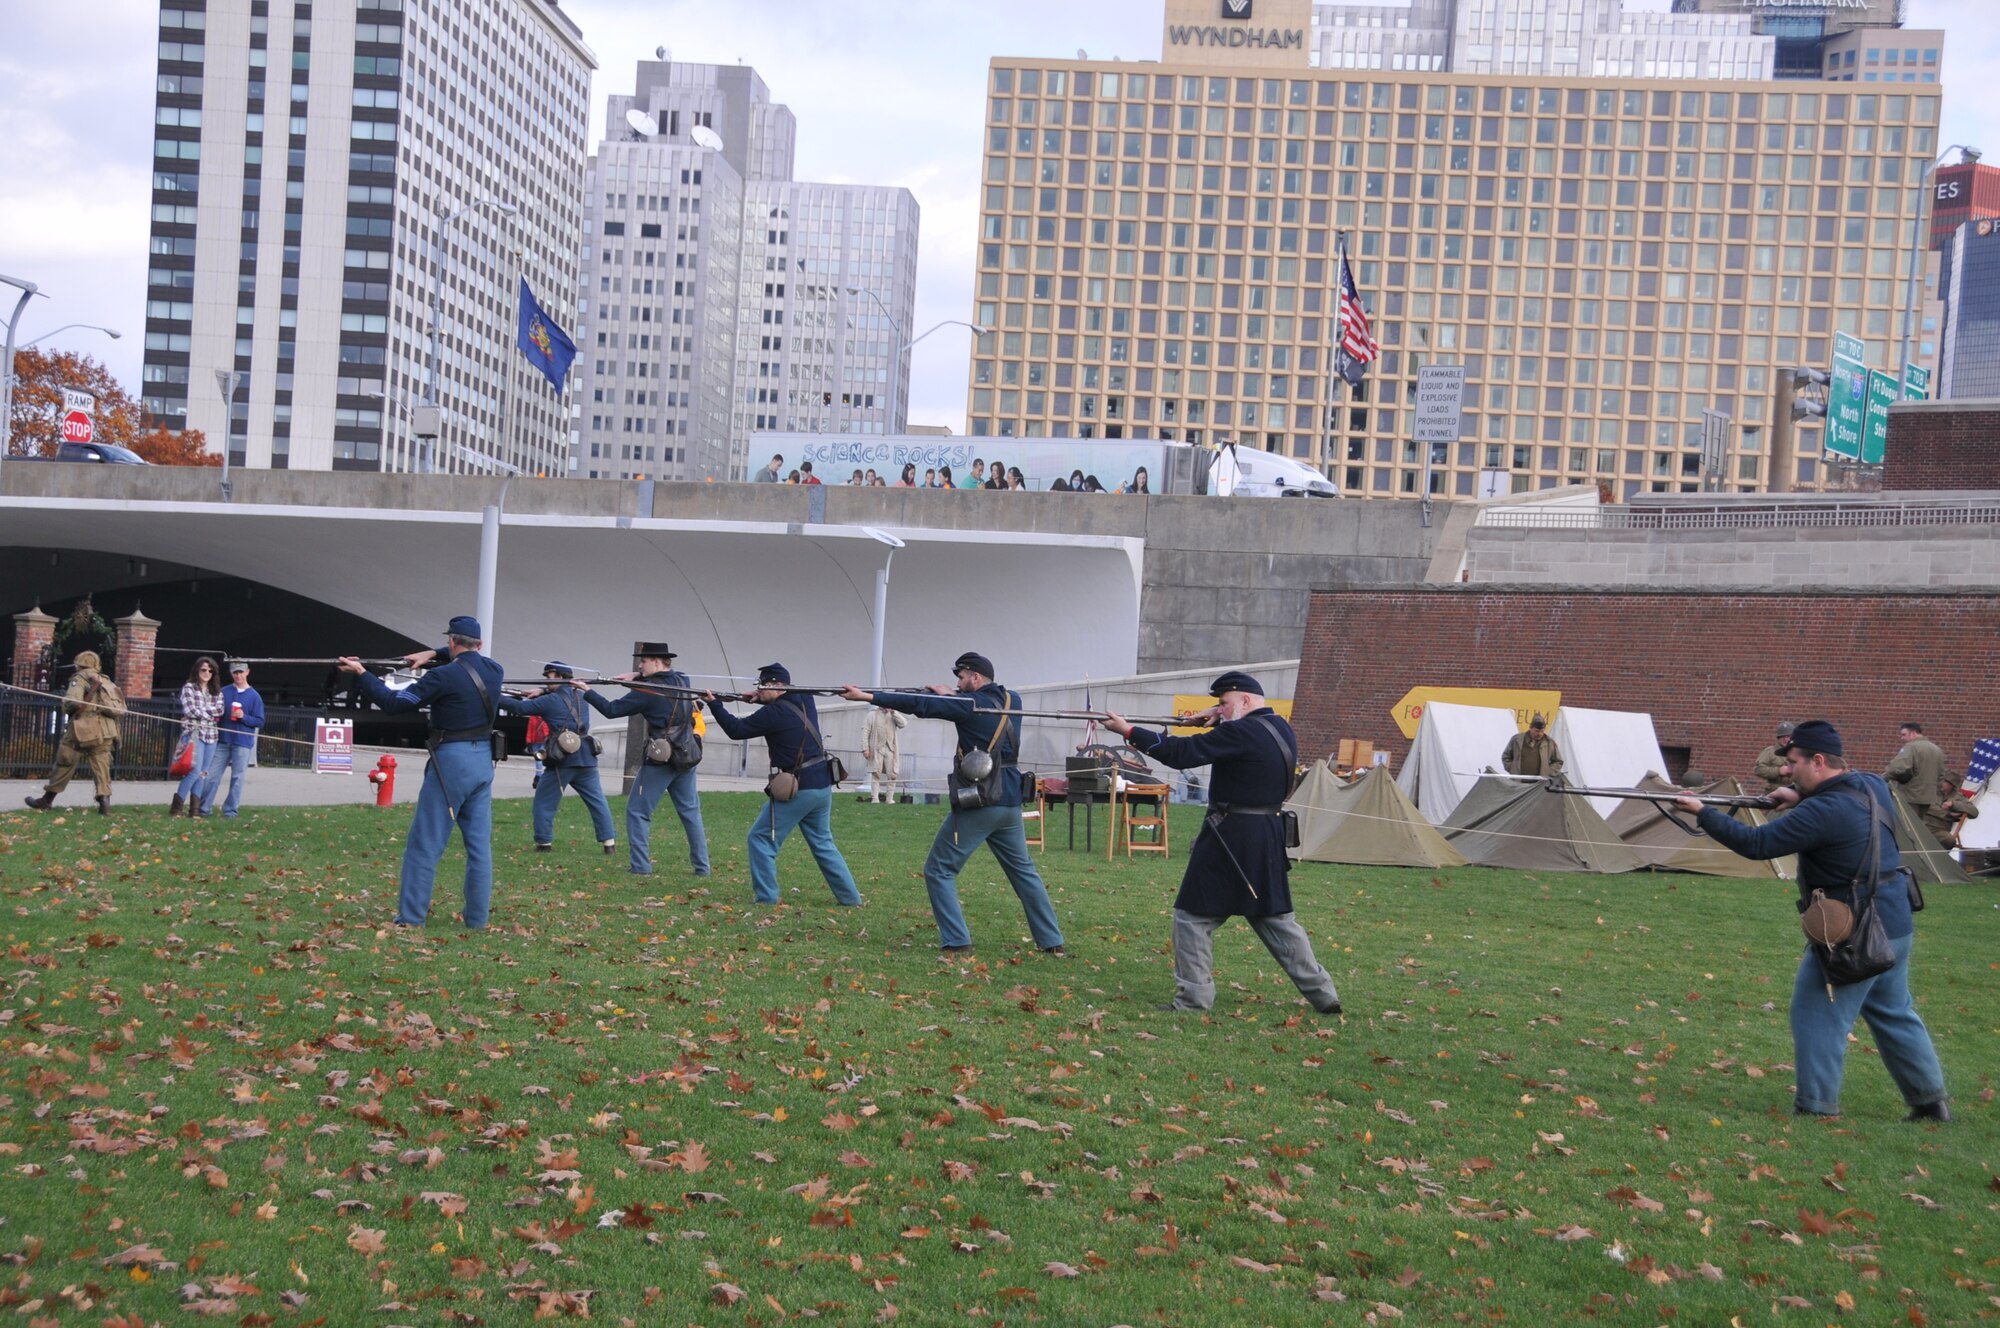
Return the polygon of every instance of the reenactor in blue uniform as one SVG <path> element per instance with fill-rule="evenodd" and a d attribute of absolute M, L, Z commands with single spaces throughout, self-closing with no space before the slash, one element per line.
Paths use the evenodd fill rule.
<path fill-rule="evenodd" d="M 608 857 L 617 846 L 612 818 L 601 784 L 596 744 L 590 737 L 589 709 L 582 690 L 572 685 L 574 669 L 561 661 L 550 661 L 542 671 L 551 686 L 527 698 L 504 697 L 499 705 L 503 712 L 542 719 L 550 729 L 550 737 L 542 746 L 543 773 L 536 785 L 532 808 L 533 837 L 536 852 L 552 852 L 554 823 L 564 788 L 574 789 L 588 810 L 596 837 Z"/>
<path fill-rule="evenodd" d="M 1265 704 L 1261 682 L 1240 670 L 1218 676 L 1209 690 L 1219 703 L 1191 720 L 1215 719 L 1214 728 L 1190 737 L 1174 737 L 1135 726 L 1113 713 L 1105 724 L 1153 760 L 1176 770 L 1212 766 L 1211 795 L 1203 827 L 1193 844 L 1174 910 L 1175 1000 L 1165 1009 L 1206 1010 L 1213 1006 L 1212 935 L 1229 917 L 1243 916 L 1309 1003 L 1320 1013 L 1337 1014 L 1342 1009 L 1333 979 L 1317 961 L 1309 937 L 1294 915 L 1288 882 L 1289 865 L 1281 809 L 1292 791 L 1298 744 L 1290 726 Z"/>
<path fill-rule="evenodd" d="M 824 879 L 839 905 L 852 907 L 863 903 L 858 887 L 831 834 L 832 778 L 814 701 L 810 694 L 783 691 L 792 681 L 787 667 L 775 662 L 759 669 L 758 688 L 748 696 L 760 706 L 748 716 L 738 717 L 729 712 L 712 693 L 705 694 L 712 715 L 729 736 L 742 742 L 754 737 L 764 738 L 773 772 L 787 772 L 797 780 L 791 799 L 780 801 L 771 795 L 750 829 L 747 841 L 754 901 L 771 906 L 782 902 L 776 866 L 779 849 L 795 827 L 801 832 Z"/>
<path fill-rule="evenodd" d="M 338 667 L 356 676 L 360 696 L 390 714 L 429 708 L 429 758 L 402 862 L 397 924 L 418 927 L 427 923 L 437 867 L 456 823 L 467 855 L 463 892 L 463 924 L 471 930 L 485 929 L 489 919 L 493 879 L 491 841 L 493 760 L 492 733 L 505 672 L 498 663 L 479 653 L 483 631 L 476 617 L 457 616 L 447 626 L 445 651 L 422 652 L 406 657 L 413 666 L 427 665 L 427 671 L 409 688 L 395 692 L 366 670 L 358 657 L 341 657 Z"/>
<path fill-rule="evenodd" d="M 967 651 L 953 663 L 957 694 L 935 685 L 930 694 L 873 691 L 850 684 L 844 696 L 918 717 L 951 721 L 957 728 L 959 757 L 976 752 L 986 752 L 999 772 L 992 802 L 983 806 L 954 805 L 939 829 L 924 867 L 925 880 L 944 958 L 959 958 L 973 953 L 972 939 L 958 899 L 956 877 L 982 842 L 990 848 L 1020 900 L 1034 942 L 1043 953 L 1064 956 L 1064 938 L 1044 884 L 1027 849 L 1022 823 L 1022 783 L 1018 765 L 1020 721 L 1001 712 L 1021 709 L 1019 695 L 994 682 L 994 664 L 984 655 Z"/>
<path fill-rule="evenodd" d="M 654 810 L 663 795 L 670 794 L 688 841 L 690 865 L 696 878 L 708 878 L 711 868 L 696 779 L 696 764 L 677 769 L 667 761 L 644 758 L 627 804 L 626 821 L 630 871 L 641 876 L 655 873 L 649 837 Z M 584 691 L 587 704 L 609 719 L 638 714 L 645 717 L 648 742 L 663 739 L 691 739 L 695 704 L 691 696 L 634 689 L 616 700 L 607 700 L 592 689 Z M 635 650 L 637 673 L 621 675 L 619 681 L 639 680 L 692 693 L 693 689 L 687 674 L 672 669 L 670 661 L 676 657 L 665 642 L 642 642 Z"/>

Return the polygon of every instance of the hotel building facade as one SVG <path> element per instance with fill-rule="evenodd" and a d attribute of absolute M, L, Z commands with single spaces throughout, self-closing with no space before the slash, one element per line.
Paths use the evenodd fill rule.
<path fill-rule="evenodd" d="M 1829 362 L 1834 331 L 1860 336 L 1877 365 L 1894 356 L 1922 173 L 1936 155 L 1940 89 L 1771 79 L 1771 40 L 1727 15 L 1631 15 L 1603 3 L 1443 5 L 1432 22 L 1418 7 L 1311 5 L 1301 0 L 1167 0 L 1160 61 L 993 59 L 989 71 L 974 320 L 994 329 L 974 343 L 967 409 L 972 434 L 1233 440 L 1309 460 L 1354 496 L 1420 496 L 1467 496 L 1594 482 L 1614 497 L 1701 488 L 1702 413 L 1726 416 L 1725 489 L 1765 489 L 1779 372 Z M 1382 353 L 1353 393 L 1330 374 L 1338 255 L 1344 241 Z M 1448 362 L 1468 369 L 1458 443 L 1417 445 L 1412 401 L 1419 368 Z M 1801 439 L 1797 480 L 1817 478 L 1817 438 Z M 1475 57 L 1498 72 L 1461 71 Z"/>

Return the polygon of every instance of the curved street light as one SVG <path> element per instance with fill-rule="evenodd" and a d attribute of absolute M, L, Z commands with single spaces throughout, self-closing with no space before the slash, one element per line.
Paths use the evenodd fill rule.
<path fill-rule="evenodd" d="M 64 331 L 79 328 L 101 331 L 114 340 L 120 339 L 122 334 L 117 330 L 103 326 L 78 322 L 66 324 L 41 334 L 21 345 L 19 349 L 25 350 L 50 337 Z"/>
<path fill-rule="evenodd" d="M 16 346 L 15 338 L 20 318 L 32 298 L 41 293 L 36 283 L 20 278 L 0 274 L 0 283 L 18 288 L 21 293 L 7 324 L 5 340 L 4 361 L 0 361 L 0 457 L 4 457 L 11 448 L 13 386 L 15 378 L 14 366 Z"/>

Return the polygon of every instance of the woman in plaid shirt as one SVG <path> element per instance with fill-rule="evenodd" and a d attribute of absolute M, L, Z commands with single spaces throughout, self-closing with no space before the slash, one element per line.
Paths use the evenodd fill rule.
<path fill-rule="evenodd" d="M 183 776 L 172 799 L 170 816 L 178 816 L 186 808 L 190 816 L 198 816 L 201 788 L 210 757 L 218 740 L 218 723 L 223 711 L 218 664 L 211 657 L 201 656 L 196 662 L 180 692 L 182 720 L 181 746 L 193 745 L 193 764 L 188 774 Z"/>

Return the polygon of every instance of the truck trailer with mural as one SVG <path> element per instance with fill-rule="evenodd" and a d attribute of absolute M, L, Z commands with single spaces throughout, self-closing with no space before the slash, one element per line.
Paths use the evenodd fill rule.
<path fill-rule="evenodd" d="M 1131 492 L 1142 471 L 1147 492 L 1154 494 L 1203 494 L 1239 497 L 1339 497 L 1338 488 L 1307 463 L 1245 446 L 1212 447 L 1157 440 L 1058 439 L 936 435 L 860 435 L 773 432 L 755 434 L 748 464 L 752 471 L 763 466 L 773 454 L 783 458 L 782 472 L 809 461 L 815 477 L 828 486 L 849 483 L 854 472 L 872 470 L 893 486 L 907 466 L 915 466 L 916 480 L 949 467 L 955 485 L 963 485 L 975 460 L 1021 471 L 1028 490 L 1048 491 L 1080 475 L 1110 493 Z"/>

